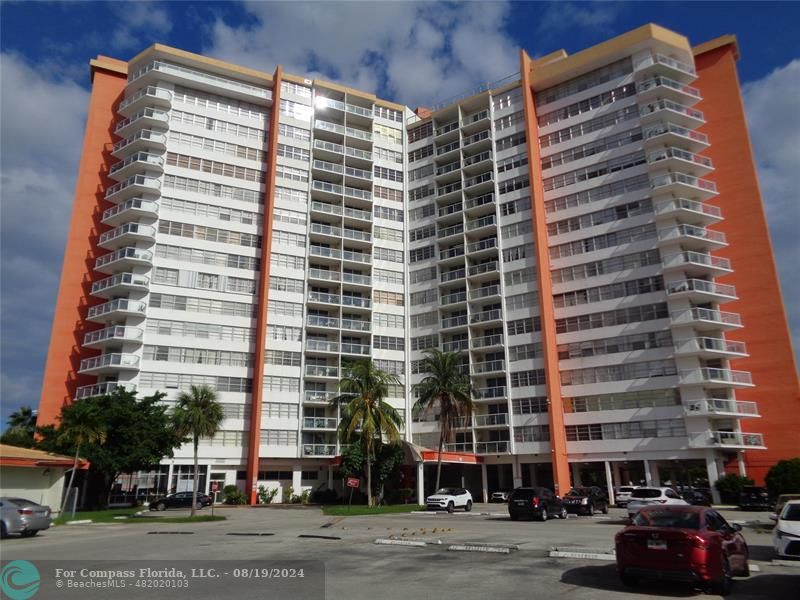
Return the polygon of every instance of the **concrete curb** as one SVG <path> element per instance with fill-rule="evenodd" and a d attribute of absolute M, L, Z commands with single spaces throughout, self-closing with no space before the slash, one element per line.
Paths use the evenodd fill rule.
<path fill-rule="evenodd" d="M 456 544 L 448 546 L 447 551 L 483 552 L 492 553 L 510 554 L 512 548 L 506 547 L 489 546 L 468 544 Z"/>
<path fill-rule="evenodd" d="M 428 542 L 422 541 L 402 540 L 379 538 L 374 540 L 374 544 L 381 545 L 394 545 L 401 546 L 422 547 L 426 546 Z"/>
<path fill-rule="evenodd" d="M 770 565 L 775 565 L 789 567 L 800 567 L 800 561 L 793 561 L 780 559 L 776 559 L 771 561 Z"/>
<path fill-rule="evenodd" d="M 615 561 L 616 559 L 615 554 L 588 552 L 579 552 L 567 551 L 551 550 L 548 556 L 555 558 L 567 558 L 588 559 L 610 561 Z"/>
<path fill-rule="evenodd" d="M 86 520 L 78 520 L 68 521 L 64 523 L 67 525 L 78 525 L 89 524 L 93 523 L 93 520 L 89 519 L 84 519 Z"/>

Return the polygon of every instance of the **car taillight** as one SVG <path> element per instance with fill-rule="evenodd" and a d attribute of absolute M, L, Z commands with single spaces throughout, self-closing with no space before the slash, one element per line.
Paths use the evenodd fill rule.
<path fill-rule="evenodd" d="M 709 545 L 706 539 L 702 537 L 698 536 L 692 536 L 691 541 L 693 546 L 700 549 L 708 549 Z"/>
<path fill-rule="evenodd" d="M 33 509 L 27 508 L 23 508 L 25 509 L 17 509 L 17 512 L 21 515 L 33 515 L 34 513 Z"/>
<path fill-rule="evenodd" d="M 532 503 L 534 507 L 538 507 L 539 503 L 539 498 L 537 497 L 533 497 L 532 502 Z"/>

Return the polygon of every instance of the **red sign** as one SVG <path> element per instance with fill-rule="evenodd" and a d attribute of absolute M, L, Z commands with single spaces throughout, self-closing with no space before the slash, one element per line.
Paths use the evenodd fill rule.
<path fill-rule="evenodd" d="M 359 478 L 355 478 L 349 477 L 351 478 L 347 478 L 346 483 L 347 486 L 352 488 L 356 488 L 360 487 L 360 480 Z"/>
<path fill-rule="evenodd" d="M 218 491 L 219 483 L 215 481 L 212 481 L 210 485 L 210 491 L 212 492 L 216 492 Z"/>

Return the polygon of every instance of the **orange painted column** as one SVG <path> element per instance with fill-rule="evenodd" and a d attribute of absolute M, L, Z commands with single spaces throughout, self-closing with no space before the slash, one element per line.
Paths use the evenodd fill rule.
<path fill-rule="evenodd" d="M 705 153 L 714 161 L 715 171 L 708 177 L 717 183 L 719 195 L 713 202 L 721 208 L 724 220 L 715 227 L 726 234 L 729 246 L 716 254 L 730 258 L 734 272 L 718 281 L 735 285 L 739 299 L 724 305 L 723 310 L 740 313 L 744 327 L 726 336 L 746 343 L 749 357 L 731 361 L 731 369 L 751 371 L 755 388 L 737 391 L 737 400 L 756 400 L 762 419 L 742 419 L 742 429 L 747 432 L 763 433 L 768 450 L 747 450 L 745 456 L 748 475 L 759 484 L 770 467 L 779 460 L 800 456 L 800 389 L 787 320 L 747 128 L 736 68 L 736 48 L 730 43 L 695 56 L 698 79 L 692 84 L 700 89 L 703 99 L 696 107 L 705 112 L 707 121 L 702 130 L 710 136 L 711 146 Z"/>
<path fill-rule="evenodd" d="M 271 247 L 273 235 L 273 214 L 275 191 L 275 177 L 279 123 L 282 68 L 278 66 L 273 77 L 272 100 L 269 135 L 266 146 L 267 158 L 267 167 L 263 205 L 263 223 L 258 290 L 258 309 L 256 327 L 254 362 L 250 418 L 250 428 L 248 438 L 248 454 L 246 484 L 246 492 L 249 496 L 250 504 L 257 504 L 257 485 L 260 456 L 260 440 L 262 405 L 264 396 L 263 387 L 270 272 L 271 258 Z"/>
<path fill-rule="evenodd" d="M 96 376 L 77 374 L 81 359 L 100 354 L 97 350 L 83 349 L 82 344 L 84 335 L 89 331 L 103 327 L 86 321 L 88 308 L 105 301 L 90 295 L 91 283 L 105 276 L 94 271 L 95 258 L 106 251 L 97 248 L 99 232 L 108 228 L 101 224 L 105 190 L 114 183 L 107 176 L 110 167 L 116 160 L 111 154 L 116 116 L 115 109 L 126 84 L 127 63 L 110 59 L 102 59 L 111 63 L 109 70 L 97 65 L 92 66 L 92 87 L 70 225 L 67 238 L 58 293 L 55 305 L 49 346 L 42 384 L 37 425 L 55 424 L 64 405 L 73 401 L 77 387 L 96 383 Z"/>
<path fill-rule="evenodd" d="M 547 241 L 547 232 L 538 137 L 538 127 L 533 93 L 530 80 L 531 61 L 525 50 L 520 50 L 520 68 L 526 130 L 532 213 L 543 352 L 545 366 L 552 462 L 555 492 L 562 495 L 571 488 L 564 421 L 564 411 L 560 380 L 550 265 Z"/>

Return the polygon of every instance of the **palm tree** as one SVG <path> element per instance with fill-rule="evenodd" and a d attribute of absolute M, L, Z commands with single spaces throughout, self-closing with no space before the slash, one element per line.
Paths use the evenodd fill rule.
<path fill-rule="evenodd" d="M 401 385 L 398 377 L 377 368 L 370 357 L 353 363 L 345 368 L 344 374 L 338 385 L 339 395 L 332 399 L 332 406 L 342 405 L 342 416 L 339 428 L 339 435 L 341 443 L 349 443 L 360 433 L 360 439 L 367 462 L 367 485 L 368 505 L 372 506 L 372 460 L 375 453 L 375 447 L 385 438 L 392 444 L 400 441 L 400 430 L 403 420 L 398 411 L 384 400 L 388 396 L 389 385 Z"/>
<path fill-rule="evenodd" d="M 94 444 L 101 444 L 105 442 L 107 435 L 106 427 L 102 422 L 95 405 L 84 403 L 76 403 L 67 411 L 62 412 L 62 416 L 58 431 L 58 440 L 62 443 L 76 446 L 75 455 L 66 494 L 62 502 L 61 513 L 64 513 L 79 461 L 81 447 Z"/>
<path fill-rule="evenodd" d="M 469 377 L 460 371 L 460 355 L 454 352 L 443 352 L 437 349 L 427 350 L 422 363 L 422 372 L 428 374 L 423 380 L 414 386 L 418 399 L 414 406 L 414 413 L 432 409 L 438 405 L 440 433 L 438 458 L 437 462 L 436 489 L 439 490 L 442 454 L 445 443 L 451 439 L 453 420 L 462 417 L 470 418 L 473 412 L 473 390 Z"/>
<path fill-rule="evenodd" d="M 35 431 L 37 417 L 35 411 L 29 406 L 22 406 L 16 411 L 10 414 L 7 423 L 10 429 L 20 430 L 30 434 L 32 437 Z"/>
<path fill-rule="evenodd" d="M 191 517 L 195 516 L 196 510 L 199 478 L 198 449 L 200 437 L 212 437 L 219 429 L 224 417 L 224 411 L 222 406 L 217 400 L 217 393 L 207 385 L 196 386 L 192 385 L 189 392 L 181 392 L 177 398 L 177 403 L 173 413 L 173 417 L 177 430 L 181 436 L 191 437 L 193 442 L 194 460 L 193 495 L 192 494 Z"/>

